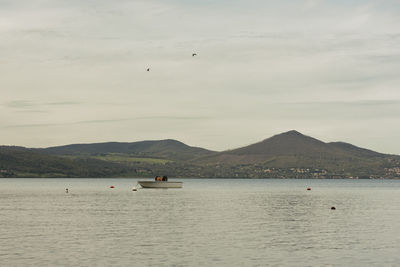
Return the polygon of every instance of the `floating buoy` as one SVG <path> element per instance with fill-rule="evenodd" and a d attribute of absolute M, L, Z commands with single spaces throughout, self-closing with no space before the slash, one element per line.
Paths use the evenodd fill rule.
<path fill-rule="evenodd" d="M 335 210 L 337 209 L 333 206 L 332 205 L 331 210 Z"/>
<path fill-rule="evenodd" d="M 309 187 L 307 187 L 307 190 L 310 191 L 312 189 Z"/>
<path fill-rule="evenodd" d="M 66 191 L 67 194 L 68 192 L 68 188 L 67 187 L 65 191 Z"/>
<path fill-rule="evenodd" d="M 134 187 L 133 186 L 132 191 L 137 191 L 137 189 L 138 188 Z"/>
<path fill-rule="evenodd" d="M 110 185 L 110 188 L 114 188 L 113 184 L 111 187 Z"/>

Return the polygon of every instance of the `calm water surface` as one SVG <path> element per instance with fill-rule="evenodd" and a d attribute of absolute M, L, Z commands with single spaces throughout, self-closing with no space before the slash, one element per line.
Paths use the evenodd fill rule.
<path fill-rule="evenodd" d="M 400 181 L 386 180 L 266 180 L 184 179 L 184 189 L 145 189 L 134 192 L 130 189 L 136 185 L 136 179 L 0 179 L 0 262 L 2 266 L 399 266 L 400 259 Z M 309 185 L 313 190 L 307 191 Z"/>

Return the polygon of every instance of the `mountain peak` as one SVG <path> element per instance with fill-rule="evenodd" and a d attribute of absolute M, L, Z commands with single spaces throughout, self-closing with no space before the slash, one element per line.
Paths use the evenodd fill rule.
<path fill-rule="evenodd" d="M 291 131 L 284 132 L 280 134 L 274 136 L 306 136 L 301 133 L 295 130 L 289 130 Z"/>
<path fill-rule="evenodd" d="M 307 136 L 295 130 L 289 130 L 291 131 L 284 132 L 273 136 L 262 141 L 261 143 L 266 142 L 272 142 L 270 141 L 279 142 L 287 142 L 290 140 L 293 142 L 299 142 L 308 140 L 309 141 L 313 141 L 322 142 L 318 140 L 309 136 Z"/>
<path fill-rule="evenodd" d="M 281 134 L 290 134 L 299 135 L 303 135 L 303 134 L 295 130 L 291 130 L 283 133 Z"/>
<path fill-rule="evenodd" d="M 313 166 L 318 162 L 325 160 L 327 164 L 331 164 L 343 158 L 346 163 L 349 158 L 353 159 L 361 157 L 367 158 L 383 156 L 378 153 L 364 149 L 359 148 L 349 144 L 339 143 L 327 143 L 301 133 L 295 130 L 291 130 L 286 132 L 275 135 L 260 142 L 244 147 L 233 150 L 224 151 L 209 158 L 210 162 L 217 162 L 231 164 L 263 164 L 266 162 L 275 162 L 277 166 Z"/>
<path fill-rule="evenodd" d="M 281 155 L 305 155 L 305 154 L 323 151 L 326 145 L 325 143 L 318 140 L 314 138 L 304 135 L 299 132 L 295 130 L 291 130 L 271 137 L 260 142 L 248 146 L 233 150 L 224 152 L 228 154 L 241 155 L 256 155 L 266 157 Z"/>

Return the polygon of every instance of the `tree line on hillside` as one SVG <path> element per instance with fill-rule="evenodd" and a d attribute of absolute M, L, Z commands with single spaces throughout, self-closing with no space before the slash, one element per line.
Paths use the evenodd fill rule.
<path fill-rule="evenodd" d="M 175 140 L 144 141 L 128 143 L 113 142 L 86 144 L 77 144 L 41 149 L 33 149 L 21 147 L 0 146 L 0 177 L 153 177 L 157 175 L 166 175 L 170 177 L 227 178 L 382 178 L 400 178 L 400 156 L 383 154 L 342 142 L 326 143 L 295 131 L 290 131 L 266 139 L 258 143 L 237 149 L 218 152 L 196 147 L 192 147 Z"/>

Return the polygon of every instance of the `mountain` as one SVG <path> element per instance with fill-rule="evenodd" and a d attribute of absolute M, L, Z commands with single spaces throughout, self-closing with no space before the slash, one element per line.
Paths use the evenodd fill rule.
<path fill-rule="evenodd" d="M 297 163 L 308 160 L 346 160 L 358 158 L 385 158 L 387 155 L 364 149 L 346 143 L 340 142 L 326 143 L 311 137 L 302 134 L 294 130 L 292 130 L 272 137 L 248 146 L 232 150 L 222 152 L 202 158 L 201 161 L 205 163 L 210 162 L 217 162 L 223 164 L 249 164 L 264 163 L 274 161 L 280 165 L 285 165 L 286 163 L 279 164 L 279 159 L 281 161 L 291 159 Z"/>
<path fill-rule="evenodd" d="M 219 169 L 230 170 L 229 174 L 241 177 L 257 177 L 330 178 L 361 177 L 365 178 L 382 177 L 400 177 L 400 156 L 388 155 L 357 147 L 353 145 L 341 142 L 336 142 L 326 143 L 293 130 L 280 134 L 276 135 L 257 143 L 244 147 L 232 150 L 225 151 L 201 158 L 197 160 L 200 164 L 207 165 L 220 165 Z"/>
<path fill-rule="evenodd" d="M 37 149 L 38 152 L 56 155 L 79 155 L 92 156 L 112 153 L 123 154 L 127 154 L 131 156 L 142 157 L 158 158 L 172 160 L 187 160 L 214 154 L 215 152 L 201 148 L 189 146 L 181 142 L 174 140 L 168 139 L 166 140 L 148 141 L 130 142 L 132 143 L 124 142 L 109 142 L 103 143 L 81 144 L 74 144 L 62 146 L 51 147 L 43 149 Z"/>
<path fill-rule="evenodd" d="M 273 136 L 255 144 L 236 149 L 218 152 L 190 146 L 175 140 L 144 141 L 127 143 L 115 142 L 84 144 L 75 144 L 41 149 L 20 147 L 0 146 L 0 177 L 153 177 L 157 175 L 166 175 L 171 177 L 260 178 L 400 178 L 400 156 L 383 154 L 342 142 L 336 142 L 326 143 L 293 130 Z"/>

